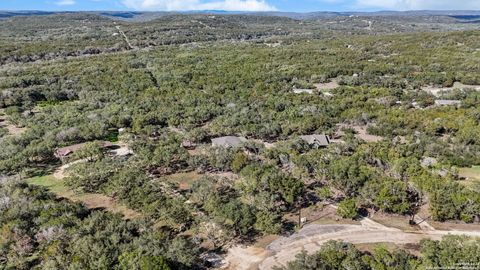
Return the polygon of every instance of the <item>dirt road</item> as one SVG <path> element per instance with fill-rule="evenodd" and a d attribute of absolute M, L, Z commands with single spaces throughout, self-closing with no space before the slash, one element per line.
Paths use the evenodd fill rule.
<path fill-rule="evenodd" d="M 361 221 L 361 225 L 322 225 L 314 224 L 308 225 L 298 232 L 288 237 L 282 237 L 274 241 L 264 249 L 250 247 L 242 248 L 237 246 L 230 249 L 226 258 L 226 263 L 224 268 L 231 269 L 242 269 L 246 270 L 251 269 L 269 270 L 276 266 L 282 266 L 295 259 L 295 255 L 304 250 L 311 254 L 319 250 L 324 243 L 331 240 L 340 240 L 355 244 L 380 243 L 392 243 L 402 245 L 402 244 L 417 243 L 426 238 L 428 239 L 439 240 L 445 235 L 452 234 L 480 237 L 480 231 L 444 231 L 436 230 L 432 227 L 424 231 L 403 231 L 399 229 L 387 227 L 367 218 Z"/>
<path fill-rule="evenodd" d="M 126 35 L 124 31 L 121 30 L 120 26 L 117 25 L 115 26 L 116 28 L 122 36 L 129 48 L 129 50 L 135 49 L 134 48 L 130 42 L 130 41 Z"/>

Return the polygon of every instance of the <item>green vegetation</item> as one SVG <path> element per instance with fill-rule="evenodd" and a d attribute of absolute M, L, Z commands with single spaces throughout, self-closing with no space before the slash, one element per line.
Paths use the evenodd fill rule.
<path fill-rule="evenodd" d="M 12 126 L 25 127 L 25 132 L 7 135 L 7 129 L 0 127 L 0 228 L 0 261 L 13 269 L 47 268 L 76 269 L 150 269 L 153 264 L 162 269 L 187 269 L 208 267 L 199 258 L 201 252 L 216 252 L 239 241 L 250 240 L 262 235 L 289 233 L 295 228 L 285 217 L 320 202 L 338 204 L 338 215 L 349 220 L 369 211 L 380 211 L 385 214 L 414 215 L 426 203 L 432 220 L 478 223 L 480 219 L 480 193 L 477 185 L 465 185 L 462 175 L 474 179 L 480 160 L 480 91 L 460 89 L 436 96 L 421 89 L 426 86 L 450 86 L 455 82 L 480 85 L 479 49 L 480 31 L 472 24 L 454 23 L 443 17 L 427 22 L 422 18 L 376 18 L 374 30 L 366 30 L 361 18 L 336 18 L 302 21 L 277 17 L 237 15 L 233 16 L 173 15 L 146 22 L 118 22 L 93 14 L 61 14 L 0 20 L 0 108 Z M 441 242 L 426 242 L 421 246 L 425 258 L 420 259 L 404 252 L 365 254 L 348 245 L 329 243 L 324 252 L 340 251 L 335 255 L 302 256 L 298 263 L 326 264 L 333 268 L 381 269 L 391 261 L 390 268 L 447 265 L 460 261 L 434 256 L 432 250 L 449 251 L 445 243 L 463 243 L 475 250 L 476 240 L 449 238 Z M 86 194 L 110 200 L 127 209 L 136 215 L 116 215 L 87 203 Z M 319 149 L 298 137 L 312 134 L 325 134 L 340 140 Z M 236 147 L 212 147 L 210 139 L 221 136 L 243 136 L 248 140 Z M 314 89 L 316 84 L 337 80 L 340 86 L 327 95 L 318 92 L 297 94 L 292 89 Z M 53 167 L 76 160 L 82 161 L 70 165 L 62 182 L 50 175 Z M 80 143 L 87 143 L 60 160 L 55 150 Z M 116 142 L 129 150 L 121 154 L 100 144 L 104 140 Z M 461 101 L 459 106 L 435 106 L 435 99 L 453 99 Z M 475 259 L 467 249 L 464 255 L 458 250 L 454 258 Z M 128 47 L 117 26 L 130 38 L 133 48 Z M 17 181 L 18 175 L 29 177 L 26 181 Z M 369 134 L 384 140 L 367 140 Z M 72 201 L 83 201 L 89 209 Z M 57 200 L 54 194 L 71 200 Z M 43 234 L 51 234 L 46 241 Z"/>
<path fill-rule="evenodd" d="M 337 210 L 337 214 L 343 218 L 353 219 L 357 217 L 358 213 L 358 209 L 356 205 L 356 201 L 352 199 L 347 199 L 340 202 Z"/>
<path fill-rule="evenodd" d="M 197 264 L 195 260 L 197 250 L 189 240 L 181 237 L 176 237 L 170 233 L 151 230 L 151 223 L 144 220 L 128 221 L 122 220 L 120 216 L 100 211 L 91 211 L 80 205 L 64 200 L 58 201 L 53 195 L 42 188 L 29 186 L 12 178 L 9 182 L 1 186 L 2 206 L 2 213 L 0 220 L 2 235 L 0 239 L 0 257 L 6 269 L 30 269 L 34 267 L 39 267 L 69 269 L 76 268 L 88 269 L 125 267 L 121 269 L 134 269 L 138 266 L 146 266 L 155 262 L 162 263 L 165 269 L 188 269 Z M 51 180 L 38 178 L 31 181 L 43 184 L 47 184 Z"/>
<path fill-rule="evenodd" d="M 56 194 L 64 194 L 68 189 L 69 188 L 65 185 L 63 181 L 57 179 L 52 175 L 48 175 L 44 176 L 40 176 L 34 177 L 26 180 L 27 183 L 33 185 L 44 187 L 50 191 Z"/>
<path fill-rule="evenodd" d="M 474 191 L 478 192 L 480 189 L 480 166 L 473 166 L 475 167 L 467 168 L 460 168 L 459 171 L 459 178 L 463 178 L 459 183 Z"/>

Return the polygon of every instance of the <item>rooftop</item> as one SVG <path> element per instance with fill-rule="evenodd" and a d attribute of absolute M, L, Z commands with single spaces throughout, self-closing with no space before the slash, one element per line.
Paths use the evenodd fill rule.
<path fill-rule="evenodd" d="M 327 135 L 321 134 L 323 135 L 312 134 L 314 135 L 304 135 L 299 137 L 306 142 L 311 145 L 322 146 L 328 146 L 330 143 L 330 139 Z"/>
<path fill-rule="evenodd" d="M 75 152 L 80 150 L 86 146 L 89 143 L 88 142 L 84 143 L 76 144 L 60 148 L 58 148 L 55 152 L 55 156 L 59 158 L 64 157 L 65 157 L 74 153 Z M 104 148 L 113 146 L 114 145 L 110 142 L 106 141 L 100 141 L 101 146 Z"/>
<path fill-rule="evenodd" d="M 242 137 L 230 136 L 223 136 L 225 137 L 220 137 L 212 139 L 212 146 L 221 147 L 237 147 L 241 145 L 242 143 L 246 141 L 246 139 Z"/>

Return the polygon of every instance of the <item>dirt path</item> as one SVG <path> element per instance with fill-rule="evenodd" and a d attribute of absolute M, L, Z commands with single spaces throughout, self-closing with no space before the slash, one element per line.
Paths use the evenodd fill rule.
<path fill-rule="evenodd" d="M 448 231 L 436 230 L 426 222 L 423 231 L 403 231 L 399 229 L 385 226 L 368 218 L 361 220 L 361 225 L 355 225 L 337 224 L 325 225 L 311 224 L 306 226 L 298 232 L 288 237 L 281 237 L 271 243 L 266 249 L 262 249 L 251 247 L 241 247 L 237 246 L 230 249 L 225 260 L 225 269 L 252 269 L 269 270 L 276 266 L 284 266 L 290 261 L 294 260 L 296 255 L 304 249 L 310 254 L 314 253 L 320 249 L 323 244 L 331 240 L 340 240 L 355 244 L 390 243 L 401 245 L 413 243 L 417 243 L 424 239 L 440 240 L 444 236 L 450 234 L 480 237 L 480 231 L 464 231 L 454 230 Z"/>
<path fill-rule="evenodd" d="M 130 50 L 134 49 L 134 45 L 133 47 L 125 33 L 121 30 L 120 26 L 117 25 L 115 26 L 116 28 L 123 37 Z"/>
<path fill-rule="evenodd" d="M 215 28 L 208 25 L 203 22 L 197 20 L 193 20 L 190 22 L 197 23 L 198 23 L 208 29 L 213 29 Z"/>
<path fill-rule="evenodd" d="M 75 161 L 74 161 L 70 163 L 62 165 L 55 171 L 53 175 L 56 179 L 61 180 L 62 180 L 68 176 L 65 172 L 68 168 L 76 164 L 85 162 L 88 160 L 84 159 L 79 160 Z"/>

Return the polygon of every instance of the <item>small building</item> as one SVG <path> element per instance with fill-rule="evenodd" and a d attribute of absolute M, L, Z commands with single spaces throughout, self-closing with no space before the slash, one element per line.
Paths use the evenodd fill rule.
<path fill-rule="evenodd" d="M 421 166 L 425 168 L 427 168 L 435 166 L 438 162 L 436 158 L 430 157 L 424 157 L 421 161 Z"/>
<path fill-rule="evenodd" d="M 246 139 L 242 137 L 230 136 L 224 136 L 226 137 L 221 137 L 212 139 L 212 146 L 214 147 L 218 147 L 231 148 L 238 147 L 243 143 L 247 141 Z"/>
<path fill-rule="evenodd" d="M 59 148 L 55 151 L 54 156 L 60 159 L 61 159 L 65 158 L 74 153 L 84 148 L 87 144 L 88 143 L 79 143 L 81 144 L 77 144 L 65 147 Z M 100 144 L 102 148 L 109 148 L 113 146 L 114 146 L 111 142 L 105 141 L 100 141 Z"/>
<path fill-rule="evenodd" d="M 435 105 L 438 106 L 457 106 L 461 105 L 462 102 L 459 100 L 435 100 Z"/>
<path fill-rule="evenodd" d="M 308 94 L 312 94 L 314 93 L 314 89 L 298 89 L 294 88 L 293 91 L 296 94 L 301 94 L 303 93 Z"/>
<path fill-rule="evenodd" d="M 315 147 L 316 148 L 325 147 L 329 145 L 330 144 L 330 140 L 329 136 L 322 134 L 324 135 L 319 135 L 316 134 L 312 135 L 304 135 L 299 137 L 306 142 L 311 146 Z"/>

